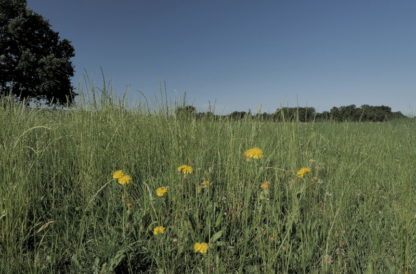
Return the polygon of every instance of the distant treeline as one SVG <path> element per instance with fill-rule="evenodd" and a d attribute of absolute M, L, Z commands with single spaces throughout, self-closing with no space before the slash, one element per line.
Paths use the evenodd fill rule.
<path fill-rule="evenodd" d="M 352 105 L 337 107 L 333 107 L 330 111 L 318 112 L 312 107 L 289 107 L 279 108 L 273 113 L 265 113 L 252 114 L 251 112 L 239 111 L 235 111 L 227 115 L 216 115 L 211 112 L 197 112 L 195 107 L 189 105 L 187 106 L 176 108 L 175 113 L 178 118 L 188 118 L 222 120 L 225 119 L 235 120 L 248 119 L 256 119 L 266 121 L 298 121 L 303 122 L 332 120 L 335 121 L 364 121 L 379 122 L 406 117 L 400 112 L 392 112 L 390 107 L 382 105 L 383 106 L 377 106 L 363 105 L 359 107 Z"/>

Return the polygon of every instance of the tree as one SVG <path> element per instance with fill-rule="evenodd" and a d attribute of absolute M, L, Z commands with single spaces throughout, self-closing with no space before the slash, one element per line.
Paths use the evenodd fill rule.
<path fill-rule="evenodd" d="M 310 107 L 285 107 L 281 108 L 278 108 L 275 113 L 276 117 L 280 120 L 289 121 L 295 121 L 306 122 L 311 121 L 315 118 L 316 114 L 316 112 L 314 108 Z"/>
<path fill-rule="evenodd" d="M 231 119 L 234 120 L 241 120 L 247 117 L 252 116 L 250 114 L 244 111 L 235 111 L 231 113 L 227 116 Z"/>
<path fill-rule="evenodd" d="M 177 118 L 182 119 L 187 119 L 195 116 L 196 112 L 196 108 L 195 107 L 191 105 L 186 105 L 188 106 L 178 107 L 175 110 L 175 114 Z"/>
<path fill-rule="evenodd" d="M 352 105 L 345 106 L 341 106 L 339 109 L 339 111 L 341 118 L 342 121 L 358 121 L 360 117 L 359 109 L 356 108 L 356 105 L 352 104 Z"/>
<path fill-rule="evenodd" d="M 34 100 L 51 104 L 71 104 L 76 95 L 71 84 L 70 79 L 74 74 L 74 70 L 70 58 L 74 57 L 74 49 L 69 41 L 65 39 L 61 40 L 59 34 L 51 29 L 49 22 L 40 15 L 27 8 L 26 0 L 0 0 L 0 95 L 12 94 L 19 100 Z"/>

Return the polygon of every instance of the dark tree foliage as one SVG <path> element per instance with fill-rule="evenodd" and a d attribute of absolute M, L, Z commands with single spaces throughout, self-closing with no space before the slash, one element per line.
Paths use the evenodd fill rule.
<path fill-rule="evenodd" d="M 74 55 L 74 49 L 69 41 L 65 39 L 61 40 L 58 33 L 52 30 L 50 24 L 40 15 L 34 12 L 26 7 L 26 0 L 0 0 L 0 95 L 12 94 L 20 100 L 33 100 L 46 102 L 48 104 L 71 104 L 76 94 L 73 90 L 70 80 L 74 73 L 74 69 L 70 60 Z"/>
<path fill-rule="evenodd" d="M 260 113 L 256 114 L 253 118 L 261 121 L 275 121 L 279 120 L 278 114 L 274 113 L 272 114 L 265 112 L 264 113 Z"/>
<path fill-rule="evenodd" d="M 296 121 L 305 122 L 314 120 L 316 113 L 315 109 L 311 107 L 300 107 L 294 108 L 284 107 L 286 108 L 281 108 L 276 110 L 275 114 L 278 121 Z"/>
<path fill-rule="evenodd" d="M 255 119 L 261 121 L 297 121 L 302 122 L 323 121 L 327 121 L 329 120 L 342 122 L 346 121 L 359 122 L 363 122 L 367 121 L 372 122 L 381 122 L 395 119 L 406 118 L 401 112 L 392 112 L 390 107 L 386 106 L 378 106 L 362 105 L 359 109 L 354 105 L 347 105 L 349 106 L 333 107 L 330 111 L 318 112 L 312 107 L 303 107 L 289 108 L 291 107 L 278 108 L 275 113 L 260 113 L 253 115 L 249 112 L 239 111 L 235 111 L 227 115 L 216 115 L 211 112 L 206 113 L 202 112 L 197 113 L 195 107 L 191 106 L 180 107 L 176 109 L 176 116 L 180 118 L 186 117 L 187 118 L 205 119 L 214 120 L 221 120 L 225 119 L 230 120 Z"/>
<path fill-rule="evenodd" d="M 247 112 L 243 111 L 236 111 L 232 112 L 229 116 L 230 119 L 235 120 L 240 120 L 246 118 L 249 114 Z"/>
<path fill-rule="evenodd" d="M 325 111 L 321 113 L 317 113 L 316 116 L 315 120 L 317 121 L 321 121 L 330 120 L 331 118 L 330 112 L 326 111 Z"/>
<path fill-rule="evenodd" d="M 180 119 L 187 118 L 191 118 L 195 116 L 196 114 L 196 109 L 194 106 L 188 105 L 189 106 L 185 106 L 176 108 L 175 113 L 176 117 Z"/>
<path fill-rule="evenodd" d="M 330 112 L 330 116 L 332 120 L 339 121 L 364 121 L 379 122 L 386 121 L 399 118 L 404 118 L 405 116 L 400 112 L 392 112 L 390 107 L 386 106 L 378 106 L 362 105 L 359 109 L 354 105 L 348 105 L 350 106 L 333 107 Z"/>

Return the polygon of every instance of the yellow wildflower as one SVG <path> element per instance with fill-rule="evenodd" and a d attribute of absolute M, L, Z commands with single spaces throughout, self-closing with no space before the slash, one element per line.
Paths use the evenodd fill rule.
<path fill-rule="evenodd" d="M 202 254 L 205 254 L 208 250 L 209 246 L 208 243 L 202 242 L 203 243 L 198 243 L 198 242 L 194 244 L 194 252 L 198 252 Z"/>
<path fill-rule="evenodd" d="M 201 184 L 206 187 L 207 186 L 211 183 L 207 180 L 204 180 Z"/>
<path fill-rule="evenodd" d="M 260 148 L 256 147 L 254 147 L 244 152 L 244 157 L 247 158 L 258 159 L 264 157 L 263 152 Z"/>
<path fill-rule="evenodd" d="M 116 170 L 112 175 L 113 179 L 119 179 L 125 175 L 123 171 L 121 170 Z"/>
<path fill-rule="evenodd" d="M 167 191 L 167 187 L 160 187 L 156 189 L 156 195 L 160 197 L 164 196 L 165 192 L 166 194 L 168 190 Z"/>
<path fill-rule="evenodd" d="M 154 228 L 153 231 L 153 235 L 155 235 L 155 236 L 160 234 L 164 234 L 166 229 L 166 228 L 162 226 L 158 226 Z"/>
<path fill-rule="evenodd" d="M 312 170 L 311 168 L 301 168 L 301 169 L 297 171 L 296 176 L 300 178 L 304 178 L 305 175 L 313 171 Z"/>
<path fill-rule="evenodd" d="M 131 176 L 127 175 L 123 175 L 122 177 L 118 179 L 118 183 L 122 185 L 128 184 L 132 182 L 132 180 Z"/>
<path fill-rule="evenodd" d="M 261 189 L 266 190 L 268 190 L 271 183 L 269 182 L 271 181 L 266 181 L 260 185 Z"/>
<path fill-rule="evenodd" d="M 193 172 L 193 168 L 190 166 L 186 165 L 182 165 L 177 168 L 178 171 L 183 173 L 184 174 L 191 174 Z"/>

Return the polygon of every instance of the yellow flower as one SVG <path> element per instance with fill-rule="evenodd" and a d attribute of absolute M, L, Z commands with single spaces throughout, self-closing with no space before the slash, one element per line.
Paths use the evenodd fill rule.
<path fill-rule="evenodd" d="M 123 171 L 121 170 L 116 170 L 112 175 L 113 179 L 118 179 L 124 176 L 125 175 Z"/>
<path fill-rule="evenodd" d="M 202 242 L 203 243 L 198 243 L 198 242 L 194 244 L 194 252 L 198 252 L 202 254 L 205 254 L 208 250 L 209 246 L 208 243 Z"/>
<path fill-rule="evenodd" d="M 167 187 L 160 187 L 156 189 L 156 195 L 160 197 L 164 196 L 165 192 L 166 194 L 168 190 L 167 191 Z"/>
<path fill-rule="evenodd" d="M 264 157 L 263 152 L 260 148 L 256 147 L 254 147 L 244 152 L 244 157 L 247 158 L 258 159 Z"/>
<path fill-rule="evenodd" d="M 207 180 L 204 180 L 201 184 L 205 187 L 209 185 L 211 183 Z"/>
<path fill-rule="evenodd" d="M 297 171 L 296 176 L 300 178 L 304 178 L 305 175 L 313 171 L 312 170 L 311 168 L 301 168 L 301 169 Z"/>
<path fill-rule="evenodd" d="M 266 190 L 268 190 L 271 183 L 269 182 L 271 181 L 266 181 L 260 185 L 261 189 Z"/>
<path fill-rule="evenodd" d="M 153 231 L 153 235 L 155 235 L 164 234 L 166 229 L 166 228 L 162 226 L 158 226 L 154 228 Z"/>
<path fill-rule="evenodd" d="M 122 185 L 128 184 L 131 183 L 132 179 L 129 175 L 124 175 L 120 178 L 118 178 L 118 183 Z"/>
<path fill-rule="evenodd" d="M 182 165 L 177 168 L 178 171 L 183 173 L 184 174 L 191 174 L 193 172 L 193 168 L 190 166 L 186 165 Z"/>

